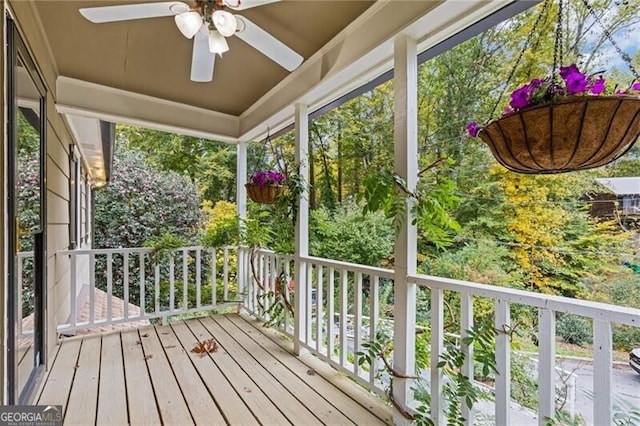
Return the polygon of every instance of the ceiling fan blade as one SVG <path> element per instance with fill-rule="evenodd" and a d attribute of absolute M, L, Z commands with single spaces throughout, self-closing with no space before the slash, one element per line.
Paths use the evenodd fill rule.
<path fill-rule="evenodd" d="M 243 10 L 264 5 L 271 3 L 278 2 L 282 0 L 224 0 L 224 4 L 228 7 L 235 10 Z"/>
<path fill-rule="evenodd" d="M 209 49 L 209 41 L 208 32 L 198 31 L 194 38 L 191 69 L 191 80 L 195 82 L 208 82 L 212 81 L 214 68 L 215 54 L 211 53 Z"/>
<path fill-rule="evenodd" d="M 150 18 L 176 15 L 191 10 L 188 4 L 181 2 L 172 1 L 168 2 L 147 3 L 83 8 L 79 10 L 85 18 L 94 23 L 101 23 Z"/>
<path fill-rule="evenodd" d="M 235 35 L 268 57 L 289 71 L 295 70 L 303 61 L 303 57 L 248 19 L 244 16 L 234 15 L 240 23 L 239 26 L 240 30 Z"/>

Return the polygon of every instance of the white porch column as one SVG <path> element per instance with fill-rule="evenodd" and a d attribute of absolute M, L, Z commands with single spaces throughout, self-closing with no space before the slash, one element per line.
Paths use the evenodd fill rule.
<path fill-rule="evenodd" d="M 394 171 L 405 180 L 409 191 L 414 191 L 417 183 L 418 162 L 417 137 L 417 50 L 415 40 L 401 34 L 394 42 Z M 410 206 L 408 206 L 407 213 L 395 243 L 394 252 L 395 260 L 394 293 L 394 346 L 393 365 L 395 370 L 401 374 L 411 376 L 415 374 L 415 310 L 416 284 L 408 282 L 407 276 L 416 273 L 417 232 L 410 216 Z M 413 384 L 411 379 L 393 378 L 393 398 L 402 407 L 406 407 L 412 400 L 413 396 L 411 390 Z M 394 424 L 405 424 L 410 423 L 395 409 L 394 414 Z"/>
<path fill-rule="evenodd" d="M 308 245 L 309 233 L 308 229 L 309 207 L 308 197 L 309 165 L 308 109 L 307 105 L 296 104 L 295 109 L 295 160 L 299 167 L 300 176 L 304 184 L 304 189 L 299 198 L 295 230 L 295 294 L 294 331 L 294 351 L 299 355 L 305 352 L 300 342 L 306 342 L 306 323 L 307 319 L 306 304 L 307 273 L 306 262 L 300 258 L 308 256 Z"/>
<path fill-rule="evenodd" d="M 236 192 L 237 214 L 241 222 L 246 219 L 247 211 L 247 194 L 245 185 L 247 182 L 247 142 L 239 142 L 237 145 L 237 166 L 236 175 L 237 187 Z"/>
<path fill-rule="evenodd" d="M 236 197 L 237 213 L 239 221 L 239 226 L 242 228 L 247 217 L 247 194 L 245 185 L 247 182 L 247 143 L 239 141 L 236 148 L 237 152 L 236 179 L 237 188 L 236 189 Z M 242 293 L 247 285 L 246 280 L 248 276 L 248 252 L 239 249 L 237 258 L 238 266 L 238 292 Z"/>

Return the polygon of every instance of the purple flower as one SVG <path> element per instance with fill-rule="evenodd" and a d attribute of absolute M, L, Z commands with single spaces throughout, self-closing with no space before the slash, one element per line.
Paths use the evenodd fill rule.
<path fill-rule="evenodd" d="M 605 89 L 605 80 L 601 77 L 591 84 L 590 91 L 592 94 L 597 95 L 601 94 Z"/>
<path fill-rule="evenodd" d="M 631 88 L 636 91 L 640 91 L 640 82 L 637 82 L 633 83 L 633 84 Z"/>
<path fill-rule="evenodd" d="M 529 106 L 530 102 L 529 96 L 530 96 L 530 85 L 525 85 L 512 93 L 511 96 L 510 106 L 514 109 L 520 109 Z"/>
<path fill-rule="evenodd" d="M 510 115 L 514 113 L 514 110 L 512 108 L 508 107 L 504 110 L 503 115 L 505 116 Z"/>
<path fill-rule="evenodd" d="M 542 86 L 543 82 L 541 79 L 535 78 L 534 80 L 533 78 L 529 84 L 531 91 L 533 91 L 541 86 Z"/>
<path fill-rule="evenodd" d="M 572 64 L 566 67 L 561 67 L 559 73 L 562 79 L 566 81 L 568 76 L 575 73 L 581 74 L 578 68 L 575 64 Z"/>
<path fill-rule="evenodd" d="M 285 183 L 287 177 L 282 173 L 278 172 L 269 170 L 270 171 L 260 171 L 256 172 L 252 175 L 250 179 L 250 184 L 258 186 L 281 185 Z"/>
<path fill-rule="evenodd" d="M 470 136 L 473 138 L 477 137 L 481 129 L 477 122 L 475 121 L 469 123 L 466 127 L 467 130 Z"/>
<path fill-rule="evenodd" d="M 586 91 L 588 84 L 588 80 L 586 76 L 578 71 L 579 72 L 573 72 L 567 75 L 565 79 L 566 84 L 568 92 L 570 95 L 581 93 Z"/>

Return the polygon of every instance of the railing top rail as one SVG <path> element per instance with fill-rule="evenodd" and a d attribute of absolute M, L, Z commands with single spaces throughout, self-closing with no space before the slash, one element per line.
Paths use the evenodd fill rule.
<path fill-rule="evenodd" d="M 22 252 L 18 252 L 17 255 L 20 259 L 21 258 L 33 257 L 34 253 L 33 251 L 26 251 Z"/>
<path fill-rule="evenodd" d="M 293 260 L 294 256 L 291 254 L 287 254 L 277 253 L 272 250 L 267 249 L 263 248 L 259 248 L 254 251 L 257 253 L 262 254 L 271 255 L 283 258 L 287 260 Z M 250 248 L 246 247 L 241 247 L 244 249 L 250 250 Z"/>
<path fill-rule="evenodd" d="M 613 305 L 552 295 L 548 295 L 515 289 L 446 278 L 424 275 L 409 276 L 409 281 L 414 281 L 417 285 L 469 294 L 475 296 L 503 300 L 511 303 L 527 305 L 554 311 L 574 314 L 585 317 L 635 326 L 640 326 L 640 309 Z"/>
<path fill-rule="evenodd" d="M 323 266 L 336 268 L 340 269 L 344 269 L 365 274 L 378 276 L 379 278 L 394 279 L 394 270 L 369 266 L 347 262 L 332 260 L 310 256 L 304 256 L 302 260 Z"/>
<path fill-rule="evenodd" d="M 58 250 L 55 254 L 62 255 L 84 255 L 93 254 L 97 255 L 102 254 L 107 254 L 144 253 L 151 253 L 154 248 L 146 247 L 136 247 L 134 248 L 112 248 L 90 249 Z M 174 249 L 175 252 L 202 250 L 227 249 L 235 249 L 238 247 L 232 246 L 227 246 L 212 248 L 214 247 L 196 246 L 187 246 Z"/>

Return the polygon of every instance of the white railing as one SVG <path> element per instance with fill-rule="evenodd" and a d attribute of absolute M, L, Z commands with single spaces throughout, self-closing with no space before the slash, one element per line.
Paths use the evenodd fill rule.
<path fill-rule="evenodd" d="M 612 424 L 612 323 L 640 327 L 640 310 L 605 304 L 542 294 L 451 279 L 420 275 L 409 277 L 409 281 L 431 291 L 431 323 L 443 325 L 444 321 L 443 303 L 446 292 L 458 293 L 460 300 L 460 329 L 464 331 L 473 327 L 473 298 L 492 298 L 495 307 L 496 351 L 497 373 L 495 383 L 495 423 L 500 426 L 514 424 L 515 419 L 510 418 L 510 355 L 510 334 L 512 327 L 510 316 L 510 305 L 521 305 L 536 308 L 538 312 L 539 324 L 538 382 L 539 386 L 539 398 L 538 417 L 543 425 L 545 418 L 553 418 L 555 414 L 556 375 L 555 368 L 555 319 L 557 313 L 569 313 L 591 319 L 593 323 L 593 345 L 594 371 L 593 384 L 594 394 L 593 403 L 594 425 Z M 442 415 L 442 377 L 436 369 L 431 369 L 431 401 L 433 419 L 440 420 Z M 431 329 L 431 364 L 436 365 L 444 340 L 444 331 L 441 326 Z M 467 424 L 473 424 L 473 413 L 463 408 Z M 467 363 L 465 370 L 466 377 L 473 377 L 473 363 Z M 473 348 L 462 346 L 468 357 L 472 357 Z"/>
<path fill-rule="evenodd" d="M 237 248 L 231 247 L 215 249 L 193 246 L 154 254 L 152 248 L 92 249 L 58 251 L 56 256 L 69 256 L 70 263 L 69 321 L 58 326 L 58 332 L 69 334 L 79 329 L 168 317 L 177 315 L 217 309 L 229 303 L 241 302 L 242 287 L 237 278 L 237 261 L 231 258 L 237 256 Z"/>
<path fill-rule="evenodd" d="M 384 392 L 384 385 L 377 376 L 377 366 L 363 367 L 359 365 L 357 352 L 363 349 L 363 343 L 374 339 L 378 330 L 382 327 L 392 335 L 392 322 L 384 318 L 385 313 L 379 311 L 386 301 L 380 302 L 381 286 L 391 290 L 393 281 L 393 271 L 384 269 L 313 257 L 303 257 L 302 261 L 306 262 L 306 291 L 305 310 L 307 317 L 305 323 L 304 341 L 298 342 L 309 351 L 359 382 L 380 393 Z M 277 293 L 282 291 L 293 305 L 298 302 L 293 291 L 294 283 L 294 256 L 282 255 L 263 249 L 251 251 L 244 249 L 248 281 L 245 307 L 253 314 L 269 322 L 270 307 L 282 296 Z M 289 336 L 294 336 L 294 323 L 292 313 L 285 309 L 283 317 L 274 325 Z"/>
<path fill-rule="evenodd" d="M 303 286 L 306 294 L 303 321 L 295 321 L 291 312 L 285 308 L 280 315 L 274 316 L 274 305 L 285 299 L 294 306 L 297 302 L 295 291 L 295 260 L 294 256 L 277 254 L 269 250 L 225 247 L 215 250 L 198 247 L 187 247 L 173 251 L 166 257 L 152 260 L 152 250 L 147 248 L 61 251 L 58 256 L 70 256 L 71 274 L 71 313 L 69 323 L 59 326 L 59 332 L 69 333 L 79 328 L 158 318 L 193 312 L 212 310 L 227 302 L 242 302 L 247 310 L 291 336 L 302 336 L 299 345 L 379 394 L 384 392 L 390 378 L 379 375 L 380 365 L 359 365 L 357 353 L 382 330 L 393 339 L 393 320 L 388 297 L 393 291 L 394 270 L 385 269 L 307 256 L 297 259 L 305 267 L 306 277 L 297 284 Z M 493 299 L 495 314 L 497 374 L 495 380 L 495 424 L 501 425 L 513 424 L 510 414 L 511 305 L 519 305 L 538 310 L 539 344 L 538 362 L 539 404 L 537 415 L 542 425 L 545 418 L 554 416 L 556 407 L 555 320 L 557 313 L 568 313 L 592 319 L 594 334 L 594 424 L 610 424 L 612 416 L 612 323 L 640 326 L 640 310 L 457 280 L 421 275 L 408 277 L 409 282 L 430 293 L 431 365 L 436 365 L 444 346 L 444 301 L 450 294 L 458 294 L 461 335 L 474 326 L 473 302 L 475 298 Z M 430 372 L 432 415 L 437 425 L 443 414 L 442 375 L 433 367 Z M 464 374 L 473 378 L 473 348 L 461 345 L 469 360 L 464 367 Z M 106 298 L 104 315 L 98 317 L 97 298 Z M 473 413 L 463 405 L 463 412 L 468 424 L 473 424 Z M 303 330 L 295 330 L 296 323 L 302 324 Z M 79 265 L 86 260 L 86 269 Z"/>
<path fill-rule="evenodd" d="M 386 306 L 387 300 L 380 300 L 381 294 L 386 294 L 385 290 L 391 291 L 393 284 L 393 271 L 386 269 L 314 257 L 305 257 L 301 260 L 306 263 L 307 278 L 306 282 L 307 304 L 305 311 L 307 314 L 306 331 L 300 335 L 306 336 L 303 345 L 311 352 L 337 369 L 344 372 L 357 381 L 382 394 L 386 386 L 377 375 L 379 365 L 360 366 L 357 353 L 363 350 L 363 343 L 373 341 L 379 331 L 383 330 L 392 337 L 392 326 L 387 318 L 388 312 L 381 312 L 381 307 Z"/>
<path fill-rule="evenodd" d="M 274 303 L 282 302 L 283 298 L 295 304 L 292 288 L 294 276 L 294 263 L 293 256 L 278 254 L 266 249 L 253 249 L 241 248 L 239 251 L 241 275 L 240 276 L 244 283 L 251 283 L 246 288 L 244 307 L 253 315 L 265 321 L 271 320 Z M 285 306 L 279 321 L 272 325 L 289 336 L 293 336 L 294 323 L 292 314 Z M 284 296 L 279 294 L 284 291 Z"/>

